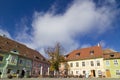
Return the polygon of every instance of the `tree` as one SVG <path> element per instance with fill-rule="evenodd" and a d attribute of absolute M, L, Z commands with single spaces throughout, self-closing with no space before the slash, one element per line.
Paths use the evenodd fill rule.
<path fill-rule="evenodd" d="M 58 74 L 59 70 L 59 66 L 61 62 L 65 61 L 64 56 L 62 55 L 64 51 L 63 47 L 59 44 L 61 43 L 58 43 L 54 46 L 56 47 L 49 47 L 45 49 L 45 53 L 47 53 L 50 58 L 49 59 L 50 64 L 51 62 L 50 71 L 56 71 Z"/>

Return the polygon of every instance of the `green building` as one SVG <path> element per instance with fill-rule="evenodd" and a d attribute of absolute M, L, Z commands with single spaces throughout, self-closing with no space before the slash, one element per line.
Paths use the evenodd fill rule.
<path fill-rule="evenodd" d="M 0 36 L 0 68 L 1 78 L 6 78 L 9 76 L 7 75 L 12 75 L 12 77 L 29 77 L 31 75 L 32 67 L 32 59 L 30 55 L 29 57 L 30 50 L 29 52 L 29 48 L 26 47 L 26 46 L 16 42 L 7 38 Z M 23 76 L 20 75 L 24 74 L 23 75 Z"/>
<path fill-rule="evenodd" d="M 22 73 L 22 70 L 26 71 L 25 72 L 24 77 L 28 77 L 31 73 L 32 67 L 32 60 L 28 58 L 20 56 L 17 54 L 15 54 L 19 52 L 17 52 L 11 53 L 13 52 L 10 53 L 0 52 L 0 66 L 1 78 L 5 78 L 9 76 L 7 75 L 12 75 L 14 77 L 20 77 Z"/>
<path fill-rule="evenodd" d="M 27 47 L 27 46 L 17 42 L 8 38 L 4 36 L 0 36 L 0 77 L 3 78 L 7 78 L 8 76 L 17 77 L 32 77 L 36 76 L 37 77 L 41 76 L 45 76 L 49 74 L 49 67 L 50 65 L 48 61 L 37 51 Z"/>

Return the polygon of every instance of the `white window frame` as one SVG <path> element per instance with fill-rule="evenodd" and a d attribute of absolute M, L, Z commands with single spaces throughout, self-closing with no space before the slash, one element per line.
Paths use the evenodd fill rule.
<path fill-rule="evenodd" d="M 106 66 L 110 66 L 110 61 L 108 60 L 106 60 Z"/>
<path fill-rule="evenodd" d="M 115 59 L 114 61 L 114 65 L 118 65 L 118 60 Z"/>
<path fill-rule="evenodd" d="M 90 65 L 93 66 L 94 66 L 94 61 L 90 61 Z"/>
<path fill-rule="evenodd" d="M 17 57 L 14 55 L 12 55 L 10 62 L 13 64 L 17 64 L 17 59 L 16 61 Z"/>
<path fill-rule="evenodd" d="M 76 62 L 76 67 L 79 67 L 79 62 Z"/>
<path fill-rule="evenodd" d="M 82 67 L 85 67 L 85 62 L 82 62 Z"/>
<path fill-rule="evenodd" d="M 116 75 L 120 75 L 120 70 L 116 70 Z"/>
<path fill-rule="evenodd" d="M 70 63 L 70 67 L 73 67 L 73 63 Z"/>
<path fill-rule="evenodd" d="M 99 60 L 97 60 L 97 66 L 99 66 L 101 65 Z M 98 64 L 99 64 L 100 65 L 98 65 Z"/>

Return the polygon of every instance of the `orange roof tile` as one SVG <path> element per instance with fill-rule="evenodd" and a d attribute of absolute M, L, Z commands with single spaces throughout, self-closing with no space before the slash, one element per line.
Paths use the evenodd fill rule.
<path fill-rule="evenodd" d="M 120 52 L 111 52 L 113 53 L 103 54 L 104 59 L 118 59 L 119 58 L 120 60 Z"/>
<path fill-rule="evenodd" d="M 107 49 L 103 50 L 103 52 L 104 54 L 116 52 L 117 51 L 115 51 L 111 49 Z"/>
<path fill-rule="evenodd" d="M 73 60 L 86 59 L 90 59 L 95 58 L 102 57 L 102 55 L 103 55 L 101 46 L 94 46 L 92 47 L 84 48 L 77 50 L 72 51 L 72 52 L 67 55 L 66 60 Z M 92 52 L 95 54 L 90 54 Z M 80 54 L 80 55 L 79 56 L 79 54 Z"/>
<path fill-rule="evenodd" d="M 18 51 L 20 56 L 22 56 L 33 59 L 33 57 L 36 61 L 37 59 L 34 57 L 38 57 L 39 59 L 39 61 L 44 61 L 42 60 L 41 59 L 41 58 L 45 60 L 46 60 L 38 51 L 31 49 L 26 46 L 15 41 L 2 36 L 0 36 L 0 50 L 7 52 L 9 52 L 15 49 L 16 50 Z"/>

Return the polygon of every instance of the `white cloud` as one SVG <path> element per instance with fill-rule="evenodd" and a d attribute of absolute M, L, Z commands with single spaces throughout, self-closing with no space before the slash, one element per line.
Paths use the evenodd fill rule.
<path fill-rule="evenodd" d="M 11 37 L 9 33 L 10 32 L 5 31 L 7 30 L 0 29 L 0 34 L 1 36 L 5 36 L 9 38 L 11 38 Z"/>
<path fill-rule="evenodd" d="M 71 6 L 70 6 L 66 9 L 65 13 L 61 14 L 54 14 L 54 11 L 52 12 L 49 11 L 45 13 L 39 12 L 36 11 L 34 14 L 34 18 L 32 24 L 33 31 L 32 34 L 32 40 L 30 39 L 32 42 L 31 44 L 30 42 L 31 47 L 33 47 L 40 50 L 42 48 L 49 46 L 53 46 L 56 42 L 60 42 L 67 50 L 75 49 L 81 46 L 80 43 L 77 43 L 74 37 L 79 37 L 79 39 L 81 35 L 89 35 L 89 33 L 93 33 L 98 34 L 104 33 L 107 30 L 111 28 L 110 25 L 114 19 L 114 18 L 116 11 L 112 9 L 109 6 L 103 5 L 100 7 L 96 7 L 96 3 L 91 0 L 85 0 L 83 1 L 79 0 L 75 0 Z M 24 35 L 28 38 L 29 38 L 29 35 Z M 26 43 L 28 44 L 30 43 Z"/>

